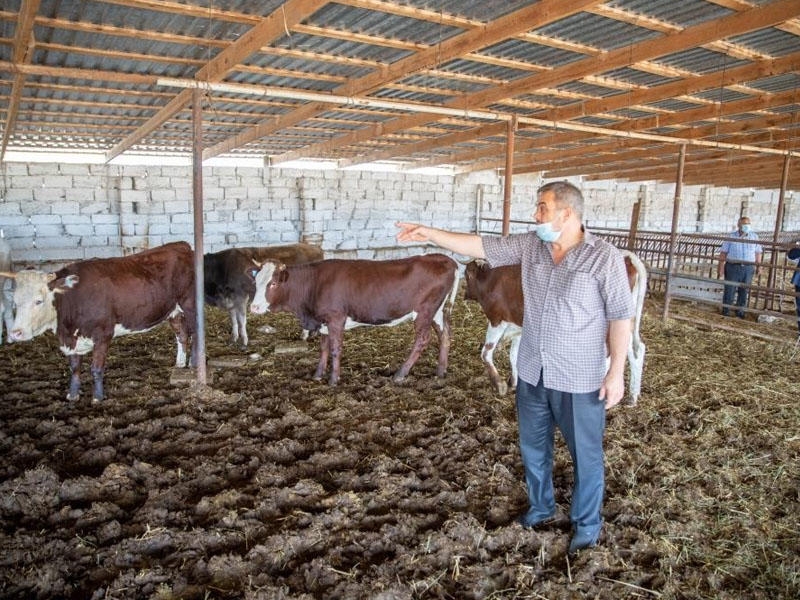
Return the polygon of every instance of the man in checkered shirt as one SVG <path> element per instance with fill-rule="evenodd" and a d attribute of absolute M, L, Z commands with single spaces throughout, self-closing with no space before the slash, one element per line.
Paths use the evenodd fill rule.
<path fill-rule="evenodd" d="M 526 529 L 550 522 L 556 512 L 552 476 L 555 425 L 561 430 L 573 460 L 574 480 L 570 517 L 574 529 L 568 553 L 597 545 L 602 525 L 601 511 L 604 489 L 604 465 L 603 442 L 606 410 L 616 405 L 624 395 L 624 368 L 634 307 L 622 254 L 613 246 L 585 230 L 582 223 L 584 201 L 580 190 L 568 182 L 553 182 L 539 188 L 534 216 L 537 226 L 533 232 L 499 237 L 452 232 L 411 223 L 399 223 L 398 241 L 428 241 L 456 253 L 487 259 L 491 267 L 521 263 L 524 304 L 523 328 L 517 364 L 519 376 L 516 395 L 520 447 L 529 497 L 529 510 L 518 519 Z"/>

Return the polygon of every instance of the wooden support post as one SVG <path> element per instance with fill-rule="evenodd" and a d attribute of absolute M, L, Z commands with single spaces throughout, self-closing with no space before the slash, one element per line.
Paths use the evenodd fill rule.
<path fill-rule="evenodd" d="M 627 242 L 627 249 L 633 253 L 635 250 L 635 241 L 638 231 L 638 227 L 641 205 L 641 201 L 639 200 L 633 205 L 631 217 L 631 221 L 629 230 L 629 234 Z"/>
<path fill-rule="evenodd" d="M 662 319 L 666 320 L 668 316 L 670 297 L 670 287 L 677 236 L 677 230 L 681 199 L 685 161 L 686 149 L 686 144 L 680 146 L 678 169 L 677 171 L 671 228 L 670 243 L 666 274 L 666 286 Z"/>
<path fill-rule="evenodd" d="M 510 229 L 511 197 L 513 173 L 513 160 L 515 140 L 515 133 L 517 126 L 517 117 L 514 115 L 508 123 L 507 131 L 504 182 L 503 216 L 502 229 L 502 236 L 508 236 Z"/>
<path fill-rule="evenodd" d="M 193 208 L 195 291 L 197 315 L 196 338 L 196 379 L 198 384 L 205 385 L 207 381 L 205 341 L 204 298 L 204 286 L 203 201 L 203 171 L 202 167 L 203 155 L 203 134 L 202 91 L 196 88 L 193 92 L 192 111 L 193 133 Z"/>
<path fill-rule="evenodd" d="M 765 308 L 772 310 L 776 309 L 775 305 L 778 297 L 774 293 L 776 281 L 776 277 L 778 253 L 776 252 L 779 235 L 782 229 L 785 209 L 785 196 L 788 183 L 791 156 L 788 152 L 784 158 L 781 182 L 773 236 L 772 240 L 773 244 L 768 275 L 767 287 L 773 291 L 769 293 L 765 301 Z"/>

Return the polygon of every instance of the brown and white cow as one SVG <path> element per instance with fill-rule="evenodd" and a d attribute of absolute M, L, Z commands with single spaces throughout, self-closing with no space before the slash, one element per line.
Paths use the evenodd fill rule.
<path fill-rule="evenodd" d="M 521 270 L 519 265 L 510 265 L 490 268 L 484 260 L 472 260 L 465 267 L 465 299 L 477 301 L 480 305 L 489 322 L 481 352 L 481 357 L 485 365 L 490 380 L 500 395 L 505 395 L 509 387 L 515 390 L 517 381 L 517 358 L 521 335 L 521 326 L 523 318 L 523 299 L 521 283 Z M 506 385 L 494 364 L 494 352 L 503 340 L 510 342 L 509 355 L 511 374 Z"/>
<path fill-rule="evenodd" d="M 250 308 L 252 312 L 280 311 L 293 312 L 304 329 L 321 332 L 320 357 L 313 379 L 321 379 L 326 372 L 329 354 L 331 358 L 330 386 L 339 382 L 343 334 L 345 330 L 362 325 L 394 325 L 414 319 L 415 339 L 409 356 L 393 377 L 398 382 L 405 378 L 429 342 L 431 328 L 435 330 L 439 343 L 437 375 L 444 378 L 447 369 L 450 340 L 450 316 L 459 281 L 457 262 L 443 254 L 429 254 L 402 259 L 377 261 L 330 259 L 304 265 L 287 266 L 268 260 L 256 275 L 256 293 Z"/>
<path fill-rule="evenodd" d="M 277 246 L 232 248 L 204 255 L 204 290 L 206 303 L 228 311 L 231 319 L 232 333 L 232 343 L 237 344 L 241 339 L 241 344 L 246 347 L 249 342 L 247 331 L 247 305 L 253 298 L 255 291 L 255 272 L 268 259 L 276 260 L 286 265 L 301 264 L 324 259 L 323 250 L 318 246 L 305 243 L 298 243 L 289 245 Z"/>
<path fill-rule="evenodd" d="M 55 332 L 59 340 L 61 351 L 69 357 L 71 376 L 67 399 L 74 400 L 79 397 L 81 360 L 83 355 L 92 352 L 91 372 L 94 382 L 93 397 L 96 402 L 104 398 L 103 379 L 107 351 L 112 338 L 124 334 L 146 331 L 168 319 L 176 334 L 178 345 L 176 365 L 183 368 L 186 364 L 186 351 L 196 331 L 196 304 L 194 282 L 193 251 L 187 242 L 176 242 L 124 257 L 85 260 L 73 263 L 54 273 L 31 270 L 8 274 L 17 280 L 14 295 L 16 315 L 11 333 L 13 341 L 26 341 L 48 330 Z M 197 355 L 193 348 L 192 355 L 193 363 Z"/>
<path fill-rule="evenodd" d="M 500 395 L 505 394 L 509 387 L 501 378 L 493 362 L 494 349 L 505 340 L 510 340 L 509 359 L 512 371 L 509 381 L 511 389 L 516 388 L 517 374 L 516 363 L 521 332 L 523 304 L 520 265 L 514 265 L 491 268 L 483 261 L 470 261 L 465 269 L 465 298 L 479 302 L 489 322 L 481 355 L 492 383 Z M 640 336 L 640 324 L 647 287 L 647 272 L 644 264 L 635 254 L 627 250 L 620 250 L 624 257 L 635 306 L 635 313 L 632 323 L 632 335 L 627 354 L 630 372 L 629 391 L 630 404 L 635 404 L 640 394 L 646 348 Z"/>

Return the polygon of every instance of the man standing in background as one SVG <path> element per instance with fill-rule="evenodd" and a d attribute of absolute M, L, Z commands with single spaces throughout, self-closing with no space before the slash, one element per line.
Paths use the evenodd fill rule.
<path fill-rule="evenodd" d="M 734 295 L 736 295 L 736 316 L 745 319 L 745 309 L 747 305 L 749 287 L 753 278 L 758 272 L 763 252 L 762 246 L 757 242 L 758 236 L 752 230 L 749 217 L 743 216 L 738 221 L 738 228 L 729 235 L 732 239 L 722 242 L 719 256 L 718 277 L 732 283 L 724 285 L 722 315 L 728 316 L 730 309 L 733 305 Z"/>

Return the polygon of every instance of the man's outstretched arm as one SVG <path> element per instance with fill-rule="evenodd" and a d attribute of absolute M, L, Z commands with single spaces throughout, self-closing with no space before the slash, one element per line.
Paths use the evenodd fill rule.
<path fill-rule="evenodd" d="M 401 242 L 429 242 L 458 254 L 462 254 L 476 258 L 485 258 L 482 240 L 479 235 L 459 232 L 454 232 L 413 223 L 397 222 L 396 226 L 401 230 L 397 233 L 397 240 Z"/>

